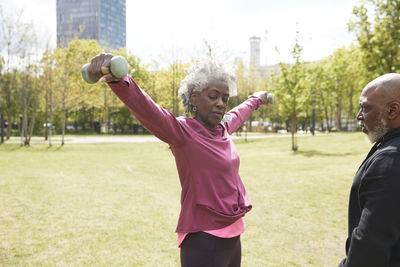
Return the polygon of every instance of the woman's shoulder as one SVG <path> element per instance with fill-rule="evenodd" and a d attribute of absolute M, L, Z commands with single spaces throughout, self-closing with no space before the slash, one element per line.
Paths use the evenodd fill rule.
<path fill-rule="evenodd" d="M 177 120 L 182 126 L 183 127 L 187 129 L 192 129 L 190 130 L 198 131 L 203 128 L 205 128 L 200 122 L 195 119 L 185 116 L 180 116 L 176 118 Z"/>

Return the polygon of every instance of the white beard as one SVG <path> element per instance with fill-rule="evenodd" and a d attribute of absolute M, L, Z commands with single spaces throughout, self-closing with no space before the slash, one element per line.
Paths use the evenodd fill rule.
<path fill-rule="evenodd" d="M 389 131 L 389 129 L 387 126 L 387 121 L 383 118 L 382 114 L 379 119 L 379 123 L 378 123 L 373 131 L 370 131 L 365 124 L 364 127 L 367 128 L 368 133 L 367 136 L 367 142 L 371 144 L 375 143 Z"/>

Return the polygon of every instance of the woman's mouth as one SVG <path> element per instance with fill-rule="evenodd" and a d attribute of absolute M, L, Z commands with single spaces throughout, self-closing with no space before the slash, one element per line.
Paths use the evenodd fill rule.
<path fill-rule="evenodd" d="M 223 113 L 219 112 L 213 112 L 213 114 L 214 114 L 218 117 L 223 117 Z"/>

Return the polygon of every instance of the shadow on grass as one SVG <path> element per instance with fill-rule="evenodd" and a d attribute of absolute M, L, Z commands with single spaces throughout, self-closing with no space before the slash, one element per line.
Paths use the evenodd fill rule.
<path fill-rule="evenodd" d="M 19 150 L 22 148 L 24 148 L 19 145 L 20 144 L 1 144 L 0 149 L 0 151 L 4 151 L 7 152 Z"/>
<path fill-rule="evenodd" d="M 51 146 L 46 145 L 42 145 L 24 146 L 20 146 L 20 144 L 1 144 L 0 147 L 0 152 L 20 152 L 20 151 L 33 153 L 35 152 L 39 152 L 48 151 L 55 152 L 59 151 L 64 147 L 59 145 L 50 147 Z"/>
<path fill-rule="evenodd" d="M 266 139 L 260 138 L 250 138 L 246 139 L 244 138 L 241 138 L 237 139 L 233 139 L 233 142 L 236 144 L 250 144 L 260 142 L 262 142 Z"/>
<path fill-rule="evenodd" d="M 296 152 L 293 154 L 300 155 L 307 157 L 312 157 L 316 156 L 329 157 L 348 156 L 359 154 L 360 153 L 355 152 L 353 153 L 349 152 L 343 153 L 330 153 L 314 150 L 301 150 Z"/>

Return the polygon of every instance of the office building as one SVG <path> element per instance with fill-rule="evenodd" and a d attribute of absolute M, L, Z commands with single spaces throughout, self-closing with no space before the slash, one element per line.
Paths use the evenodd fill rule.
<path fill-rule="evenodd" d="M 80 39 L 96 39 L 102 47 L 112 48 L 117 49 L 126 47 L 126 0 L 57 0 L 56 4 L 57 10 L 57 47 L 66 47 L 69 41 L 76 36 Z"/>

